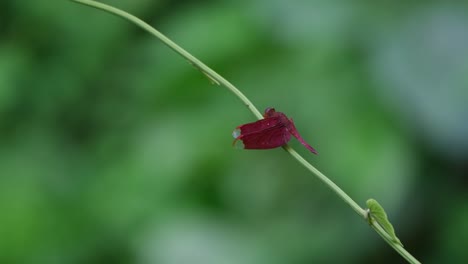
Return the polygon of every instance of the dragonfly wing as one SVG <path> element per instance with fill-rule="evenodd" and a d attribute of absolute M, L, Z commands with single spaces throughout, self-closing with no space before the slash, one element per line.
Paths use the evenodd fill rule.
<path fill-rule="evenodd" d="M 241 140 L 245 149 L 269 149 L 279 147 L 285 145 L 290 139 L 290 134 L 285 126 L 278 125 L 274 127 L 266 129 L 262 131 L 252 133 L 243 135 L 242 135 L 236 140 Z"/>
<path fill-rule="evenodd" d="M 269 117 L 271 118 L 267 118 L 259 120 L 255 122 L 250 123 L 239 126 L 233 131 L 233 137 L 236 138 L 240 136 L 241 135 L 246 135 L 248 134 L 260 132 L 266 129 L 274 127 L 280 124 L 280 119 L 277 117 Z"/>
<path fill-rule="evenodd" d="M 236 139 L 235 138 L 234 144 L 238 145 L 242 145 L 241 147 L 247 149 L 266 149 L 275 148 L 283 145 L 287 143 L 290 139 L 290 134 L 285 126 L 278 117 L 270 117 L 251 123 L 245 124 L 238 127 L 234 130 L 233 135 Z M 240 144 L 242 141 L 243 145 Z"/>

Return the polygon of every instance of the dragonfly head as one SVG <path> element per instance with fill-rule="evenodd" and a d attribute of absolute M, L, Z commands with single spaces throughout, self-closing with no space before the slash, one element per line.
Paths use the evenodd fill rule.
<path fill-rule="evenodd" d="M 265 109 L 264 116 L 265 118 L 270 117 L 271 117 L 276 113 L 275 108 L 271 107 L 269 107 Z"/>

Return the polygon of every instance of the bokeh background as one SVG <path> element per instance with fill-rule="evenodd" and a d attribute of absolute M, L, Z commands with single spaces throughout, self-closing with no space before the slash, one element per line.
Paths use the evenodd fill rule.
<path fill-rule="evenodd" d="M 403 259 L 334 194 L 281 149 L 265 151 L 233 150 L 231 132 L 235 126 L 256 120 L 239 100 L 222 87 L 213 85 L 193 67 L 149 34 L 117 17 L 67 1 L 36 0 L 32 1 L 2 0 L 0 9 L 0 263 L 116 263 L 207 264 L 404 263 Z M 290 1 L 268 0 L 240 1 L 149 1 L 103 1 L 133 13 L 151 24 L 235 84 L 261 109 L 272 106 L 292 117 L 304 138 L 320 152 L 313 156 L 294 139 L 290 144 L 364 207 L 367 198 L 375 198 L 384 206 L 407 250 L 424 263 L 468 263 L 468 4 L 464 1 L 395 1 L 377 4 L 370 1 Z"/>

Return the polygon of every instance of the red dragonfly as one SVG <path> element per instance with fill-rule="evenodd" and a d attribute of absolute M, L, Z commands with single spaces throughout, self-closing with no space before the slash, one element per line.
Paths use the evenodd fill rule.
<path fill-rule="evenodd" d="M 313 153 L 317 155 L 317 151 L 304 141 L 297 130 L 292 119 L 288 119 L 286 115 L 280 112 L 276 112 L 274 108 L 270 107 L 265 109 L 264 118 L 263 119 L 250 123 L 239 126 L 234 130 L 232 134 L 235 139 L 232 145 L 240 145 L 241 148 L 248 149 L 268 149 L 280 147 L 288 143 L 292 135 L 300 141 L 300 143 Z"/>

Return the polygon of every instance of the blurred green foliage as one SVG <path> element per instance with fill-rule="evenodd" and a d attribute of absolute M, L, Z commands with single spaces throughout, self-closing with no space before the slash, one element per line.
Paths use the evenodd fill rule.
<path fill-rule="evenodd" d="M 403 263 L 403 259 L 387 245 L 339 199 L 280 149 L 268 151 L 241 151 L 230 148 L 232 128 L 255 119 L 240 102 L 226 90 L 210 84 L 205 77 L 157 40 L 133 25 L 104 13 L 66 1 L 27 1 L 3 0 L 0 7 L 0 263 L 201 263 L 205 264 L 236 263 Z M 313 156 L 295 140 L 291 144 L 363 206 L 368 198 L 375 198 L 384 206 L 405 248 L 424 263 L 468 263 L 468 210 L 467 205 L 468 165 L 468 4 L 436 1 L 416 2 L 395 1 L 385 4 L 357 1 L 192 1 L 108 0 L 104 2 L 133 13 L 157 28 L 235 84 L 260 108 L 271 106 L 293 117 L 301 134 L 321 155 Z"/>

